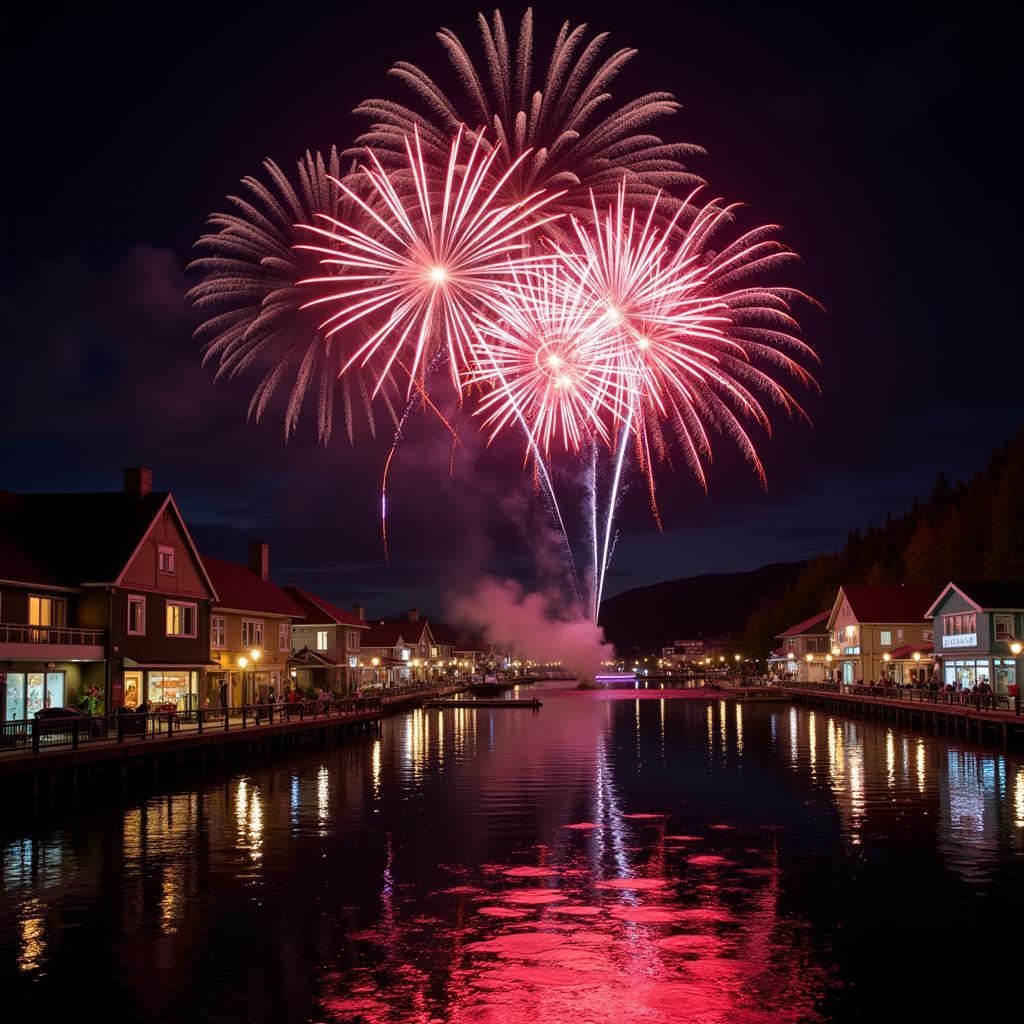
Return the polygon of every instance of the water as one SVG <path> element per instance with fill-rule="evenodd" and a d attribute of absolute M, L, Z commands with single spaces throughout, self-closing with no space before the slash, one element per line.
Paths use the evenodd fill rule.
<path fill-rule="evenodd" d="M 92 806 L 47 827 L 5 833 L 0 911 L 0 991 L 7 1013 L 27 1004 L 48 1018 L 94 1011 L 125 1020 L 445 1022 L 734 1022 L 887 1019 L 929 1013 L 936 1021 L 985 1011 L 1013 988 L 1024 899 L 1024 768 L 1019 759 L 894 727 L 776 704 L 760 706 L 545 690 L 541 712 L 493 710 L 420 711 L 385 721 L 380 736 L 256 767 L 184 790 Z"/>

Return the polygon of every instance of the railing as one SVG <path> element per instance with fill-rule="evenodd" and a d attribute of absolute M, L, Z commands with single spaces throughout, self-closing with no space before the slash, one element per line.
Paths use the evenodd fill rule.
<path fill-rule="evenodd" d="M 80 645 L 101 646 L 104 642 L 105 630 L 89 629 L 74 627 L 58 627 L 0 623 L 0 643 L 32 643 L 58 645 Z"/>
<path fill-rule="evenodd" d="M 985 693 L 951 689 L 941 686 L 937 689 L 918 686 L 896 686 L 884 684 L 859 684 L 819 682 L 784 682 L 779 684 L 779 689 L 832 693 L 846 696 L 903 701 L 922 704 L 938 704 L 973 708 L 977 710 L 1016 710 L 1016 703 L 1013 696 L 1000 692 Z"/>
<path fill-rule="evenodd" d="M 138 712 L 125 709 L 108 716 L 81 715 L 5 722 L 0 727 L 0 753 L 13 751 L 36 755 L 41 752 L 62 748 L 76 749 L 84 745 L 106 741 L 120 744 L 202 734 L 211 730 L 248 729 L 285 722 L 348 717 L 380 709 L 381 701 L 375 697 L 328 700 L 308 700 L 291 703 L 259 704 L 227 708 Z"/>

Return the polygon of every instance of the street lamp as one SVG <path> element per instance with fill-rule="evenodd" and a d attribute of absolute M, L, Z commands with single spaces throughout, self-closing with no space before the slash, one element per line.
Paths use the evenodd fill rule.
<path fill-rule="evenodd" d="M 249 660 L 244 656 L 239 656 L 237 662 L 240 670 L 241 682 L 241 700 L 242 704 L 245 704 L 245 670 Z"/>
<path fill-rule="evenodd" d="M 920 669 L 921 654 L 919 651 L 915 651 L 912 656 L 915 663 L 915 677 L 917 682 L 922 682 L 919 675 Z"/>
<path fill-rule="evenodd" d="M 807 680 L 809 684 L 811 681 L 811 668 L 814 658 L 814 654 L 809 652 L 805 655 L 805 659 L 807 666 Z"/>
<path fill-rule="evenodd" d="M 255 690 L 255 676 L 261 654 L 259 649 L 253 648 L 250 653 L 254 667 L 251 676 L 252 690 Z M 250 696 L 251 703 L 255 701 L 256 695 L 254 691 Z"/>
<path fill-rule="evenodd" d="M 1019 716 L 1021 712 L 1020 683 L 1020 678 L 1019 665 L 1015 664 L 1014 673 L 1014 685 L 1015 691 L 1014 696 L 1015 714 Z M 1015 661 L 1019 659 L 1023 648 L 1021 642 L 1014 641 L 1010 643 L 1010 650 L 1014 657 Z"/>
<path fill-rule="evenodd" d="M 825 654 L 826 667 L 826 674 L 831 680 L 832 672 L 832 668 L 833 654 Z"/>
<path fill-rule="evenodd" d="M 888 681 L 888 667 L 891 657 L 891 656 L 888 652 L 884 652 L 882 656 L 885 668 L 884 669 L 884 673 L 886 677 L 886 681 Z"/>

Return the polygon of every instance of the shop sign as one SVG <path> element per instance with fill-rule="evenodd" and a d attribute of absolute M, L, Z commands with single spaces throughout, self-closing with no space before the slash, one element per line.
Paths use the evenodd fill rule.
<path fill-rule="evenodd" d="M 958 648 L 975 647 L 977 644 L 977 633 L 944 635 L 942 639 L 942 644 L 943 648 Z"/>

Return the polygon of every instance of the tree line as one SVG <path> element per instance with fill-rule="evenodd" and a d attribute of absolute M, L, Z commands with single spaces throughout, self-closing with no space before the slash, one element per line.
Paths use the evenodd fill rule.
<path fill-rule="evenodd" d="M 919 584 L 929 586 L 937 593 L 950 579 L 1024 581 L 1024 424 L 1014 441 L 993 451 L 985 467 L 977 469 L 970 481 L 953 484 L 940 472 L 927 501 L 918 501 L 900 516 L 887 516 L 883 525 L 851 530 L 842 549 L 812 558 L 786 592 L 763 599 L 751 614 L 733 643 L 733 650 L 763 659 L 775 645 L 775 637 L 788 628 L 832 606 L 840 584 Z"/>

